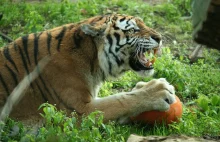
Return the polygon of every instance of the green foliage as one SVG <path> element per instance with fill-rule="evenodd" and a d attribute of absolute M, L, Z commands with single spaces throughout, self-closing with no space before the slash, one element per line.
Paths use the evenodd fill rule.
<path fill-rule="evenodd" d="M 212 137 L 215 137 L 219 135 L 220 129 L 219 125 L 220 125 L 219 111 L 218 110 L 218 114 L 214 113 L 205 113 L 200 111 L 196 108 L 192 108 L 184 108 L 183 115 L 179 123 L 174 123 L 169 126 L 172 128 L 172 132 L 170 133 L 183 134 L 191 136 L 201 136 L 208 135 Z M 216 107 L 214 106 L 209 106 L 212 107 Z M 205 104 L 201 104 L 199 105 L 203 105 Z"/>
<path fill-rule="evenodd" d="M 198 104 L 198 107 L 200 107 L 202 111 L 203 114 L 211 117 L 216 115 L 220 114 L 220 96 L 215 94 L 214 95 L 210 95 L 209 97 L 202 95 L 201 94 L 197 100 L 196 100 Z"/>
<path fill-rule="evenodd" d="M 24 22 L 27 23 L 25 27 L 27 27 L 27 30 L 32 32 L 36 32 L 42 30 L 43 28 L 44 27 L 40 24 L 45 20 L 37 11 L 31 10 L 30 9 L 30 14 L 29 14 L 26 16 L 25 17 Z"/>
<path fill-rule="evenodd" d="M 178 8 L 176 6 L 169 3 L 168 3 L 164 5 L 158 5 L 157 7 L 157 11 L 161 13 L 168 21 L 175 21 L 179 19 L 181 14 L 178 10 Z"/>
<path fill-rule="evenodd" d="M 184 97 L 184 98 L 189 97 L 195 97 L 201 94 L 207 95 L 212 94 L 220 94 L 219 83 L 220 85 L 220 73 L 218 67 L 216 67 L 214 63 L 210 64 L 209 63 L 205 64 L 203 59 L 202 61 L 201 59 L 198 63 L 192 64 L 192 65 L 188 63 L 188 61 L 181 62 L 180 60 L 175 60 L 173 56 L 170 52 L 169 48 L 164 48 L 163 52 L 163 56 L 159 57 L 155 65 L 156 71 L 155 77 L 165 77 L 169 82 L 175 86 L 178 95 Z"/>
<path fill-rule="evenodd" d="M 5 123 L 6 125 L 5 124 L 3 128 L 0 132 L 1 134 L 0 141 L 4 141 L 2 142 L 7 141 L 14 140 L 18 141 L 22 138 L 21 137 L 25 135 L 24 127 L 22 123 L 20 122 L 16 122 L 13 120 L 9 118 L 8 118 Z M 1 120 L 0 125 L 3 126 L 3 122 Z"/>
<path fill-rule="evenodd" d="M 192 14 L 191 6 L 192 0 L 172 0 L 173 6 L 174 4 L 176 8 L 177 6 L 178 11 L 184 16 L 191 16 Z"/>
<path fill-rule="evenodd" d="M 15 136 L 11 136 L 9 132 L 10 132 L 11 127 L 14 127 L 16 122 L 9 120 L 7 124 L 8 126 L 3 130 L 2 134 L 2 141 L 15 140 L 19 140 L 20 137 L 21 141 L 39 141 L 43 142 L 44 141 L 75 142 L 75 141 L 80 142 L 88 141 L 92 142 L 101 141 L 124 141 L 125 139 L 123 135 L 114 131 L 116 125 L 113 122 L 108 124 L 103 124 L 103 116 L 102 112 L 96 111 L 92 113 L 86 117 L 82 117 L 82 118 L 81 122 L 78 121 L 80 120 L 75 118 L 77 117 L 76 113 L 72 113 L 72 117 L 68 117 L 63 111 L 57 111 L 56 107 L 50 104 L 46 103 L 40 106 L 41 109 L 43 109 L 44 114 L 41 114 L 44 119 L 45 117 L 45 126 L 39 128 L 38 133 L 37 135 L 33 134 L 28 134 L 24 135 L 24 133 Z M 19 127 L 22 128 L 22 125 Z M 28 130 L 23 130 L 26 131 Z"/>

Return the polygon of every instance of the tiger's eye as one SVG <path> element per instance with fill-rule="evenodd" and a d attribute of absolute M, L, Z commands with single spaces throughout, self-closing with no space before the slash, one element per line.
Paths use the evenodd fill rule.
<path fill-rule="evenodd" d="M 134 33 L 134 29 L 130 29 L 129 32 L 130 34 Z"/>

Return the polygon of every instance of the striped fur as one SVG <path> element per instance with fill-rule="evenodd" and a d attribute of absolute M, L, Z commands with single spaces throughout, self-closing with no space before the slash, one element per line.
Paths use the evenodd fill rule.
<path fill-rule="evenodd" d="M 143 64 L 146 60 L 141 59 L 141 55 L 151 49 L 158 48 L 160 44 L 161 36 L 156 32 L 145 25 L 141 19 L 136 17 L 116 14 L 111 15 L 97 16 L 80 22 L 75 24 L 69 24 L 46 31 L 27 35 L 19 38 L 7 46 L 0 49 L 0 106 L 3 106 L 12 91 L 25 76 L 31 73 L 38 64 L 40 60 L 47 56 L 50 56 L 50 61 L 37 79 L 30 83 L 30 87 L 25 92 L 25 96 L 16 106 L 13 110 L 10 116 L 22 120 L 40 117 L 38 108 L 41 103 L 48 102 L 55 105 L 60 109 L 66 110 L 68 114 L 75 110 L 79 114 L 87 114 L 97 109 L 104 112 L 105 121 L 112 120 L 123 120 L 128 117 L 143 111 L 152 109 L 163 110 L 168 108 L 168 103 L 173 102 L 175 98 L 162 89 L 169 90 L 174 93 L 173 87 L 163 80 L 152 81 L 151 85 L 155 87 L 161 86 L 163 93 L 158 93 L 154 88 L 150 94 L 158 95 L 158 99 L 145 98 L 147 95 L 141 91 L 122 93 L 103 98 L 96 99 L 101 83 L 110 77 L 116 78 L 128 70 L 133 70 L 141 73 L 145 75 L 152 75 L 153 71 L 153 66 L 148 67 Z M 160 100 L 162 97 L 161 105 L 154 107 L 152 103 Z M 166 97 L 171 102 L 163 102 Z M 147 100 L 152 104 L 146 106 Z"/>

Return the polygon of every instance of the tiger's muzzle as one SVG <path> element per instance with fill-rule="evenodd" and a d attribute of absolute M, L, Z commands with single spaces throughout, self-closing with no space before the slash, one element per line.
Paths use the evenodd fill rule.
<path fill-rule="evenodd" d="M 148 70 L 152 70 L 154 68 L 153 65 L 156 60 L 156 55 L 161 46 L 161 40 L 157 41 L 154 39 L 150 37 L 149 39 L 144 39 L 142 38 L 138 39 L 135 45 L 135 51 L 132 53 L 131 54 L 129 59 L 129 63 L 131 67 L 134 71 Z"/>

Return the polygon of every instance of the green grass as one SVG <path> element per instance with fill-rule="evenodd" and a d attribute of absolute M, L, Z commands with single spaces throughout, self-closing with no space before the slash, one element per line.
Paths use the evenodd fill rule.
<path fill-rule="evenodd" d="M 36 32 L 48 29 L 64 24 L 77 22 L 83 19 L 96 15 L 116 11 L 118 12 L 141 17 L 147 25 L 162 33 L 164 42 L 163 55 L 157 59 L 155 66 L 156 73 L 153 78 L 165 78 L 176 88 L 176 93 L 184 104 L 184 113 L 179 123 L 174 123 L 168 126 L 162 125 L 151 126 L 138 124 L 124 125 L 119 125 L 112 122 L 105 124 L 102 123 L 102 117 L 95 116 L 103 116 L 98 112 L 93 113 L 89 116 L 84 118 L 81 127 L 77 126 L 77 120 L 73 117 L 66 116 L 64 112 L 57 111 L 53 106 L 44 103 L 44 114 L 41 115 L 46 119 L 46 124 L 40 128 L 37 136 L 31 133 L 29 127 L 24 127 L 21 123 L 8 119 L 7 124 L 2 131 L 1 141 L 55 141 L 126 141 L 129 134 L 150 135 L 159 135 L 182 134 L 200 137 L 206 135 L 214 137 L 220 135 L 220 78 L 220 64 L 215 61 L 219 58 L 220 53 L 215 50 L 204 50 L 205 58 L 193 64 L 190 64 L 186 55 L 189 52 L 188 47 L 196 47 L 191 38 L 192 29 L 190 20 L 180 20 L 184 16 L 190 16 L 191 12 L 190 7 L 190 0 L 176 0 L 170 3 L 160 5 L 152 6 L 141 1 L 107 0 L 83 0 L 73 3 L 66 0 L 60 3 L 51 0 L 43 3 L 27 3 L 23 2 L 17 3 L 12 3 L 7 0 L 2 0 L 0 3 L 0 13 L 4 13 L 3 18 L 0 22 L 0 31 L 7 33 L 11 37 L 15 39 L 25 34 Z M 101 90 L 99 95 L 103 97 L 109 95 L 119 92 L 131 90 L 138 81 L 148 81 L 152 78 L 145 78 L 139 77 L 132 72 L 128 72 L 117 80 L 105 82 Z M 0 38 L 0 48 L 8 43 Z M 14 135 L 11 134 L 17 126 L 21 129 Z M 174 56 L 173 52 L 178 52 L 180 56 Z"/>

